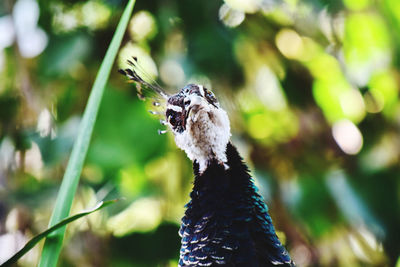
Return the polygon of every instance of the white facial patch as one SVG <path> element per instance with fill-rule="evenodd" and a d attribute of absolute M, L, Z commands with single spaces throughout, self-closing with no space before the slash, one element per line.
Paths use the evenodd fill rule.
<path fill-rule="evenodd" d="M 218 108 L 209 103 L 206 99 L 195 94 L 191 94 L 186 97 L 190 99 L 190 104 L 187 110 L 190 110 L 186 124 L 186 130 L 181 133 L 174 132 L 175 136 L 175 141 L 178 147 L 185 151 L 187 155 L 192 161 L 196 160 L 199 164 L 199 170 L 201 174 L 207 167 L 208 162 L 212 159 L 215 159 L 225 166 L 227 161 L 226 152 L 226 147 L 229 141 L 231 135 L 230 130 L 230 123 L 227 114 L 222 108 Z"/>
<path fill-rule="evenodd" d="M 198 85 L 201 96 L 205 97 L 204 96 L 204 89 L 202 85 Z"/>
<path fill-rule="evenodd" d="M 174 105 L 172 105 L 168 104 L 167 107 L 167 109 L 170 109 L 176 112 L 182 112 L 182 107 Z"/>

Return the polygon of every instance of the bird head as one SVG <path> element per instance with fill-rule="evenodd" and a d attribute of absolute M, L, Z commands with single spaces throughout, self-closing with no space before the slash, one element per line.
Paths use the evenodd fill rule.
<path fill-rule="evenodd" d="M 180 92 L 168 98 L 165 115 L 167 123 L 174 135 L 177 146 L 186 152 L 187 156 L 193 161 L 198 163 L 200 172 L 204 171 L 212 160 L 216 160 L 219 164 L 225 164 L 227 160 L 226 155 L 226 147 L 230 137 L 230 126 L 229 119 L 226 113 L 220 106 L 216 98 L 212 92 L 201 85 L 190 84 L 182 88 Z"/>
<path fill-rule="evenodd" d="M 139 99 L 145 99 L 141 85 L 148 88 L 160 97 L 160 101 L 152 102 L 156 106 L 160 106 L 165 108 L 166 123 L 169 127 L 174 135 L 175 141 L 178 147 L 185 151 L 188 157 L 199 165 L 199 172 L 202 173 L 207 167 L 209 163 L 216 162 L 227 167 L 226 163 L 227 161 L 226 150 L 230 137 L 230 126 L 229 119 L 225 111 L 220 107 L 219 103 L 213 93 L 209 90 L 201 85 L 191 84 L 185 86 L 179 93 L 172 95 L 167 94 L 155 81 L 148 82 L 139 75 L 136 71 L 145 72 L 138 63 L 137 57 L 133 57 L 133 61 L 129 60 L 127 62 L 133 68 L 120 69 L 119 72 L 126 76 L 137 84 Z M 167 105 L 162 104 L 164 99 Z M 153 114 L 159 114 L 156 112 L 150 112 Z M 148 78 L 147 73 L 144 77 Z M 160 131 L 163 133 L 167 131 Z M 163 120 L 162 124 L 165 124 Z"/>

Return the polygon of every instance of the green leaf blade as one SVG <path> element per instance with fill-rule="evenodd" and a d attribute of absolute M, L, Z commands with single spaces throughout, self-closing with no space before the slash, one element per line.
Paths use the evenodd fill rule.
<path fill-rule="evenodd" d="M 50 221 L 49 226 L 52 226 L 68 216 L 71 208 L 72 203 L 79 181 L 80 176 L 88 149 L 91 137 L 104 90 L 106 84 L 127 26 L 136 0 L 129 0 L 118 25 L 115 33 L 102 63 L 91 91 L 87 106 L 84 112 L 76 142 L 73 147 L 69 162 L 60 187 L 56 202 Z M 57 261 L 60 253 L 65 231 L 65 225 L 54 232 L 46 239 L 39 264 L 40 267 L 56 266 Z"/>
<path fill-rule="evenodd" d="M 60 229 L 65 228 L 67 224 L 72 222 L 80 218 L 88 215 L 101 209 L 106 207 L 111 204 L 112 204 L 119 200 L 108 200 L 110 201 L 99 202 L 96 206 L 89 210 L 87 210 L 69 217 L 59 222 L 53 226 L 42 232 L 37 235 L 27 242 L 25 246 L 22 248 L 9 259 L 0 266 L 1 267 L 9 266 L 15 263 L 39 242 L 44 238 L 49 236 Z"/>

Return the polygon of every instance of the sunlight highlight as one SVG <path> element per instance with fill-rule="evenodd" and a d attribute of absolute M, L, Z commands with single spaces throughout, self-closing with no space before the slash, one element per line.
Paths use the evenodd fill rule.
<path fill-rule="evenodd" d="M 245 13 L 242 11 L 236 10 L 231 8 L 226 4 L 224 4 L 220 7 L 219 12 L 219 18 L 226 26 L 231 27 L 236 27 L 238 26 L 244 21 L 245 17 Z"/>
<path fill-rule="evenodd" d="M 361 149 L 363 144 L 363 139 L 361 133 L 355 124 L 349 120 L 345 119 L 334 123 L 332 127 L 332 132 L 334 139 L 343 152 L 350 155 L 354 155 L 358 153 Z"/>
<path fill-rule="evenodd" d="M 159 200 L 152 198 L 142 198 L 134 202 L 127 208 L 123 211 L 116 215 L 110 218 L 107 223 L 107 228 L 116 236 L 123 236 L 129 233 L 136 231 L 141 232 L 145 232 L 150 231 L 156 228 L 160 223 L 162 219 L 161 210 L 161 204 Z"/>
<path fill-rule="evenodd" d="M 287 105 L 285 97 L 279 81 L 274 73 L 270 69 L 267 65 L 263 65 L 258 71 L 255 82 L 255 88 L 260 99 L 263 103 L 268 109 L 277 111 L 286 108 Z"/>
<path fill-rule="evenodd" d="M 160 77 L 163 82 L 169 86 L 174 87 L 181 86 L 184 84 L 185 80 L 185 74 L 183 69 L 181 65 L 178 61 L 172 59 L 168 59 L 164 61 L 163 61 L 160 68 Z"/>
<path fill-rule="evenodd" d="M 132 55 L 133 56 L 137 57 L 139 66 L 143 68 L 146 73 L 139 69 L 135 70 L 144 81 L 151 82 L 149 78 L 155 79 L 158 75 L 158 71 L 155 63 L 150 55 L 143 48 L 136 44 L 130 42 L 120 49 L 118 57 L 118 64 L 119 68 L 124 69 L 130 67 L 128 63 L 127 64 L 127 59 L 132 59 Z"/>
<path fill-rule="evenodd" d="M 248 13 L 253 13 L 257 11 L 260 7 L 262 3 L 262 0 L 249 0 L 245 1 L 239 0 L 224 0 L 224 2 L 232 8 L 238 10 Z"/>
<path fill-rule="evenodd" d="M 129 28 L 128 29 L 130 34 L 134 40 L 140 41 L 146 39 L 150 39 L 156 35 L 157 31 L 157 27 L 156 22 L 154 18 L 150 12 L 144 11 L 140 11 L 133 16 L 130 22 Z"/>
<path fill-rule="evenodd" d="M 275 41 L 277 46 L 280 51 L 285 57 L 290 58 L 296 59 L 300 57 L 303 53 L 303 43 L 301 38 L 298 33 L 290 29 L 282 29 L 276 36 Z"/>

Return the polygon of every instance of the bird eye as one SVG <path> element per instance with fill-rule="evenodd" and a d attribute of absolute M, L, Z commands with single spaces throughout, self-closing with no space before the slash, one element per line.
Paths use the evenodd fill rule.
<path fill-rule="evenodd" d="M 176 120 L 175 116 L 171 115 L 168 117 L 168 122 L 173 126 L 175 126 L 176 122 Z"/>
<path fill-rule="evenodd" d="M 168 123 L 170 123 L 173 127 L 177 126 L 178 122 L 179 123 L 178 119 L 179 121 L 179 114 L 176 112 L 171 110 L 167 110 L 166 116 L 167 118 Z"/>
<path fill-rule="evenodd" d="M 207 89 L 205 87 L 204 89 L 205 93 L 205 97 L 209 103 L 215 105 L 215 104 L 217 101 L 217 100 L 213 93 Z"/>
<path fill-rule="evenodd" d="M 186 101 L 185 99 L 184 105 L 186 106 L 190 105 L 191 101 L 192 100 L 188 99 Z"/>

